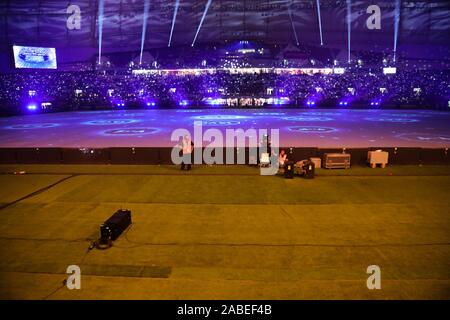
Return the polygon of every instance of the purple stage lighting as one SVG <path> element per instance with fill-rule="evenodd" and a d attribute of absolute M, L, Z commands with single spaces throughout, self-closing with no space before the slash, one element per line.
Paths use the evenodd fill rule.
<path fill-rule="evenodd" d="M 186 100 L 181 100 L 179 103 L 180 106 L 188 106 L 189 102 Z"/>
<path fill-rule="evenodd" d="M 27 104 L 27 109 L 30 111 L 36 111 L 37 109 L 37 105 L 35 104 L 29 104 L 28 106 Z"/>

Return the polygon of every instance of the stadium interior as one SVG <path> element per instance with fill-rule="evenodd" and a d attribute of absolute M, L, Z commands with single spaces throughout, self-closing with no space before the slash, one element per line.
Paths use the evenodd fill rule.
<path fill-rule="evenodd" d="M 43 0 L 39 1 L 9 0 L 0 1 L 0 299 L 177 299 L 235 300 L 364 299 L 450 299 L 450 39 L 450 5 L 449 1 L 287 0 Z M 72 271 L 82 274 L 73 283 Z"/>

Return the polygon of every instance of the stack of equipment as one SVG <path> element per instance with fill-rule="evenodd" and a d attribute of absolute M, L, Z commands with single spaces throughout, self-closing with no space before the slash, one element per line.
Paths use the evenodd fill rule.
<path fill-rule="evenodd" d="M 383 169 L 384 168 L 388 162 L 389 153 L 385 151 L 379 150 L 375 150 L 377 151 L 369 151 L 368 154 L 368 163 L 370 164 L 371 168 L 375 168 L 379 163 Z"/>
<path fill-rule="evenodd" d="M 317 157 L 311 157 L 310 160 L 311 161 L 314 163 L 316 169 L 317 168 L 321 168 L 321 158 Z"/>
<path fill-rule="evenodd" d="M 325 153 L 324 156 L 324 168 L 331 169 L 331 168 L 340 169 L 346 169 L 350 168 L 350 154 L 342 153 Z"/>

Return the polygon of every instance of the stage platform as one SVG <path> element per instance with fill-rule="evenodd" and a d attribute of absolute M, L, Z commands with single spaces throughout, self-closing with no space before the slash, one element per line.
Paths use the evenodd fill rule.
<path fill-rule="evenodd" d="M 182 128 L 193 132 L 194 121 L 202 121 L 203 132 L 210 128 L 218 129 L 225 135 L 225 129 L 280 129 L 280 146 L 287 149 L 291 159 L 299 160 L 311 157 L 320 157 L 327 152 L 347 152 L 352 154 L 352 164 L 365 164 L 368 150 L 383 149 L 389 152 L 390 163 L 405 164 L 450 164 L 449 150 L 450 144 L 450 112 L 417 110 L 371 110 L 317 109 L 302 110 L 296 109 L 180 109 L 176 110 L 114 110 L 27 115 L 0 119 L 0 163 L 54 163 L 75 164 L 79 163 L 146 164 L 171 164 L 171 149 L 177 143 L 170 140 L 174 129 Z M 235 148 L 234 153 L 242 152 Z"/>
<path fill-rule="evenodd" d="M 450 147 L 450 112 L 398 110 L 336 110 L 260 109 L 184 109 L 182 110 L 117 110 L 44 114 L 5 118 L 0 119 L 0 147 L 16 148 L 20 147 L 65 148 L 152 147 L 170 147 L 175 144 L 170 139 L 172 131 L 178 128 L 185 128 L 192 131 L 194 121 L 202 121 L 204 129 L 216 128 L 224 132 L 228 128 L 280 129 L 280 145 L 285 147 L 352 148 L 379 147 L 412 147 L 435 148 Z"/>

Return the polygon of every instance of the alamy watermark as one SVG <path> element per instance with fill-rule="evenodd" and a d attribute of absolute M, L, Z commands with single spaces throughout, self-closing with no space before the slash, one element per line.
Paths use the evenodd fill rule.
<path fill-rule="evenodd" d="M 369 267 L 368 265 L 366 272 L 371 275 L 368 278 L 366 283 L 369 290 L 380 289 L 381 289 L 381 270 L 379 266 L 377 265 L 370 265 Z"/>
<path fill-rule="evenodd" d="M 69 265 L 66 270 L 66 273 L 69 274 L 68 279 L 67 277 L 66 285 L 69 290 L 72 290 L 77 289 L 77 290 L 81 289 L 81 270 L 79 266 L 77 265 Z"/>
<path fill-rule="evenodd" d="M 175 129 L 171 135 L 171 141 L 178 142 L 172 147 L 171 159 L 174 164 L 247 164 L 256 164 L 261 163 L 262 158 L 270 160 L 262 163 L 266 164 L 260 167 L 260 175 L 273 175 L 277 174 L 279 167 L 278 157 L 279 151 L 279 129 L 225 129 L 225 137 L 221 130 L 214 128 L 210 128 L 204 130 L 202 121 L 195 121 L 192 134 L 188 129 L 182 128 Z M 245 150 L 248 150 L 248 161 L 246 161 Z M 242 151 L 235 154 L 235 149 Z"/>

